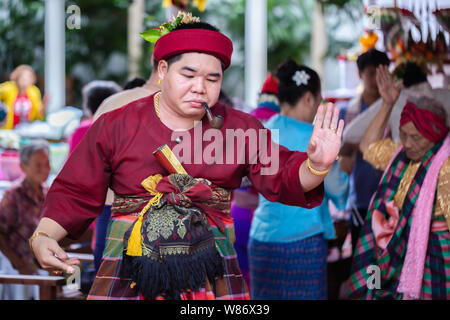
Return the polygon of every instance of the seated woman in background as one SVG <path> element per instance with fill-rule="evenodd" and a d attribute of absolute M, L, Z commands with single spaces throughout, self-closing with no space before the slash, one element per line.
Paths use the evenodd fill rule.
<path fill-rule="evenodd" d="M 251 299 L 327 299 L 327 239 L 335 238 L 335 230 L 328 209 L 326 197 L 321 206 L 310 209 L 273 202 L 260 195 L 258 207 L 255 211 L 251 225 L 249 247 L 249 260 L 251 280 Z M 315 71 L 305 66 L 298 65 L 294 61 L 290 60 L 281 65 L 275 75 L 279 79 L 278 96 L 281 108 L 281 113 L 274 116 L 264 125 L 273 132 L 278 131 L 279 135 L 279 144 L 284 146 L 291 150 L 306 151 L 314 128 L 312 124 L 318 108 L 322 99 L 320 78 Z"/>
<path fill-rule="evenodd" d="M 36 75 L 33 69 L 28 65 L 18 65 L 10 75 L 10 81 L 5 82 L 0 84 L 0 100 L 7 106 L 8 110 L 6 123 L 1 129 L 12 129 L 20 123 L 44 119 L 47 101 L 46 96 L 41 102 L 41 94 L 39 89 L 35 86 L 36 80 Z"/>
<path fill-rule="evenodd" d="M 10 261 L 13 267 L 21 274 L 36 274 L 38 266 L 28 244 L 28 240 L 37 226 L 40 218 L 41 209 L 48 189 L 45 183 L 50 173 L 49 152 L 49 148 L 48 143 L 44 140 L 36 140 L 20 148 L 19 152 L 20 160 L 20 166 L 25 176 L 14 182 L 10 188 L 5 193 L 0 203 L 0 249 L 3 253 Z"/>

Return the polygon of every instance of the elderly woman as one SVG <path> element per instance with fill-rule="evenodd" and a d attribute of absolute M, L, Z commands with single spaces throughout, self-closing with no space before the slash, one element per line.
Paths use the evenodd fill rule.
<path fill-rule="evenodd" d="M 383 100 L 383 105 L 369 126 L 360 144 L 365 159 L 377 168 L 385 171 L 377 190 L 372 199 L 363 230 L 360 234 L 354 254 L 350 283 L 351 297 L 358 299 L 450 299 L 450 171 L 450 141 L 446 124 L 445 111 L 440 103 L 430 98 L 424 97 L 410 98 L 402 110 L 400 124 L 400 135 L 401 143 L 395 143 L 389 138 L 382 139 L 393 106 L 399 96 L 400 88 L 395 85 L 386 67 L 382 66 L 377 69 L 377 80 Z"/>
<path fill-rule="evenodd" d="M 319 206 L 323 198 L 323 181 L 339 151 L 343 122 L 338 125 L 338 109 L 330 106 L 326 112 L 319 107 L 316 124 L 307 153 L 291 151 L 270 141 L 270 133 L 252 116 L 225 106 L 218 101 L 224 71 L 231 63 L 232 41 L 209 24 L 190 19 L 189 15 L 181 15 L 166 28 L 169 32 L 160 36 L 154 47 L 154 56 L 158 63 L 158 74 L 161 84 L 161 91 L 103 115 L 94 123 L 66 163 L 49 190 L 43 209 L 44 216 L 30 241 L 33 250 L 42 267 L 48 270 L 62 269 L 70 272 L 78 261 L 69 258 L 56 242 L 67 235 L 77 238 L 102 210 L 108 186 L 115 194 L 103 260 L 88 299 L 139 299 L 143 298 L 192 299 L 249 299 L 248 291 L 239 268 L 234 247 L 234 226 L 230 214 L 230 191 L 239 187 L 243 177 L 247 175 L 257 190 L 269 199 L 293 205 L 312 207 Z M 248 137 L 237 137 L 232 133 L 245 133 Z M 272 164 L 266 161 L 268 156 L 273 156 Z"/>
<path fill-rule="evenodd" d="M 8 107 L 7 119 L 3 129 L 12 129 L 21 122 L 30 122 L 36 120 L 40 120 L 44 118 L 46 106 L 46 98 L 44 95 L 44 101 L 41 100 L 41 94 L 39 90 L 35 85 L 36 81 L 36 74 L 30 65 L 20 65 L 14 69 L 10 76 L 10 81 L 0 84 L 0 100 Z"/>
<path fill-rule="evenodd" d="M 20 160 L 20 166 L 25 176 L 19 180 L 14 182 L 12 186 L 5 192 L 0 204 L 0 249 L 10 261 L 14 268 L 18 270 L 21 274 L 34 274 L 37 270 L 38 266 L 28 244 L 28 240 L 37 226 L 39 222 L 41 210 L 47 191 L 47 187 L 45 183 L 50 173 L 49 154 L 49 150 L 48 143 L 43 140 L 36 140 L 22 147 L 19 152 Z"/>

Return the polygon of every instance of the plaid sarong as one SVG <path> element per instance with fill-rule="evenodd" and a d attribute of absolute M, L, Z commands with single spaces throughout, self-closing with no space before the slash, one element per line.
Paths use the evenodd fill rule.
<path fill-rule="evenodd" d="M 445 231 L 431 232 L 428 245 L 423 278 L 421 294 L 421 299 L 429 299 L 450 300 L 450 232 L 446 229 Z M 432 222 L 439 222 L 446 223 L 445 217 L 442 215 L 434 218 Z"/>
<path fill-rule="evenodd" d="M 142 197 L 116 197 L 112 210 L 111 219 L 108 226 L 105 248 L 103 255 L 103 260 L 95 280 L 91 288 L 88 298 L 90 300 L 139 300 L 144 298 L 136 287 L 130 288 L 132 281 L 130 278 L 120 278 L 123 249 L 123 240 L 125 232 L 129 229 L 136 220 L 141 209 L 146 205 L 150 198 Z M 195 291 L 181 293 L 181 299 L 186 300 L 229 299 L 249 299 L 249 295 L 247 287 L 240 271 L 236 253 L 233 246 L 234 240 L 234 225 L 231 219 L 224 221 L 225 231 L 221 232 L 217 226 L 210 220 L 210 222 L 216 245 L 223 261 L 224 271 L 224 278 L 215 278 L 215 283 L 211 284 L 207 281 L 205 286 Z"/>
<path fill-rule="evenodd" d="M 375 210 L 382 212 L 388 218 L 386 203 L 392 201 L 409 164 L 405 152 L 399 152 L 385 174 L 373 198 L 362 230 L 355 249 L 350 278 L 350 297 L 354 299 L 402 299 L 402 294 L 397 292 L 397 290 L 407 248 L 412 217 L 412 211 L 428 168 L 432 161 L 435 154 L 443 143 L 438 143 L 424 157 L 408 190 L 402 208 L 399 213 L 399 219 L 393 235 L 384 250 L 376 245 L 375 238 L 372 228 L 372 217 Z M 430 260 L 432 252 L 440 251 L 441 242 L 431 232 L 427 255 L 427 264 Z M 380 268 L 381 281 L 379 290 L 373 286 L 369 286 L 369 282 L 373 284 L 371 276 L 373 271 L 368 270 L 368 266 L 376 266 Z M 438 270 L 432 271 L 445 276 L 446 270 L 446 263 L 430 263 Z M 430 272 L 430 268 L 425 267 L 425 273 Z M 423 290 L 427 287 L 425 282 Z"/>

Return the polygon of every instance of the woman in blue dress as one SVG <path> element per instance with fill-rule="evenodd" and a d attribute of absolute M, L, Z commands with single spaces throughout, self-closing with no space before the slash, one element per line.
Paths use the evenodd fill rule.
<path fill-rule="evenodd" d="M 326 196 L 321 207 L 309 209 L 272 202 L 259 195 L 259 204 L 254 214 L 250 230 L 249 253 L 249 261 L 251 280 L 251 299 L 327 299 L 327 271 L 326 267 L 327 251 L 327 240 L 335 238 L 335 230 L 328 209 Z M 322 99 L 320 78 L 317 73 L 308 67 L 299 65 L 290 59 L 284 63 L 278 68 L 276 76 L 280 81 L 278 94 L 281 107 L 281 112 L 270 119 L 265 125 L 275 136 L 274 132 L 279 132 L 279 143 L 292 150 L 306 151 L 308 143 L 313 131 L 313 120 Z"/>

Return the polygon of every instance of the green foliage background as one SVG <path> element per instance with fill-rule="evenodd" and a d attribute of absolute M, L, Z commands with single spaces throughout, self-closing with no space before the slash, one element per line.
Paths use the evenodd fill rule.
<path fill-rule="evenodd" d="M 87 82 L 94 79 L 104 79 L 115 80 L 122 86 L 127 80 L 127 70 L 123 68 L 111 68 L 111 58 L 114 57 L 126 62 L 127 48 L 127 8 L 130 0 L 65 0 L 65 7 L 74 4 L 81 8 L 81 29 L 66 30 L 66 74 L 71 75 L 74 82 L 75 107 L 81 105 L 81 87 Z M 16 65 L 23 63 L 30 64 L 40 76 L 44 76 L 44 0 L 1 0 L 0 5 L 0 81 L 4 81 Z M 310 56 L 312 9 L 316 0 L 268 0 L 268 67 L 271 71 L 281 62 L 291 57 L 301 63 L 307 63 Z M 200 12 L 194 7 L 187 8 L 195 15 L 214 24 L 232 38 L 235 48 L 233 64 L 225 74 L 224 89 L 231 96 L 243 97 L 244 55 L 245 0 L 208 0 L 205 12 Z M 326 15 L 340 15 L 341 19 L 335 20 L 335 25 L 327 25 L 329 49 L 328 56 L 335 57 L 343 49 L 353 46 L 355 41 L 343 41 L 334 39 L 333 31 L 341 21 L 347 19 L 354 20 L 362 18 L 354 12 L 361 12 L 362 0 L 321 0 Z M 145 0 L 145 28 L 157 27 L 164 21 L 166 16 L 160 0 Z M 141 62 L 141 76 L 146 79 L 150 72 L 150 43 L 144 43 L 144 56 Z M 360 33 L 355 33 L 356 40 Z"/>

